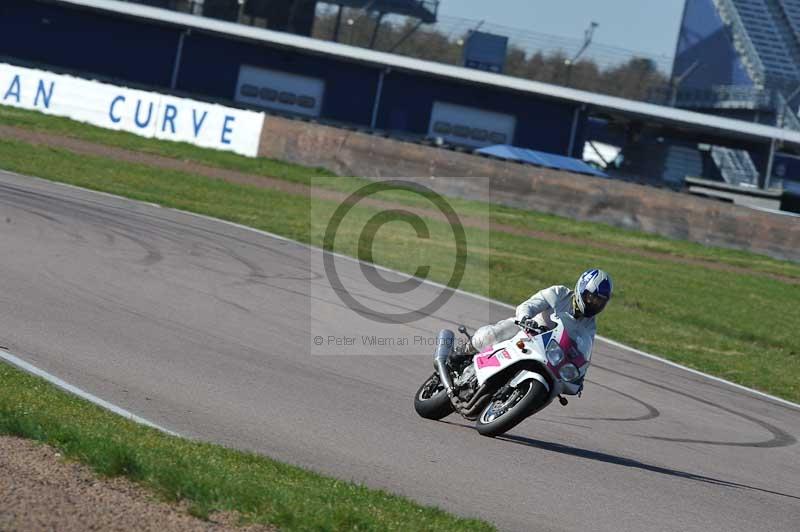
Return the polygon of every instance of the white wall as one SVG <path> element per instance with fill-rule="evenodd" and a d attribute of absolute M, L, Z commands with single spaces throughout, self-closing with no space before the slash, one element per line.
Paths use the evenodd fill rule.
<path fill-rule="evenodd" d="M 145 137 L 187 142 L 199 146 L 229 151 L 252 157 L 257 155 L 260 136 L 264 119 L 264 114 L 150 92 L 142 91 L 74 77 L 0 63 L 0 104 L 38 111 L 48 114 L 66 117 L 105 128 L 126 131 Z"/>

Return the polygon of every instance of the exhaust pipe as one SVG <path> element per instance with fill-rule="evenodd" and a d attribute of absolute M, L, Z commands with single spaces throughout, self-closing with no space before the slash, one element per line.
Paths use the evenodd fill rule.
<path fill-rule="evenodd" d="M 437 340 L 434 366 L 438 373 L 441 381 L 445 388 L 449 397 L 453 397 L 453 383 L 446 365 L 446 363 L 454 347 L 454 334 L 451 330 L 443 329 L 438 334 Z"/>

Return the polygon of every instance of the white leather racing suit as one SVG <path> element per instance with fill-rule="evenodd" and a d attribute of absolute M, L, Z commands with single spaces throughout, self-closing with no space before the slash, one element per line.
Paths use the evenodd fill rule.
<path fill-rule="evenodd" d="M 552 286 L 538 292 L 517 307 L 515 317 L 502 320 L 495 324 L 481 327 L 474 334 L 472 340 L 473 347 L 479 352 L 486 347 L 511 338 L 521 329 L 513 321 L 533 317 L 538 324 L 551 328 L 556 327 L 550 317 L 554 312 L 561 320 L 579 350 L 583 353 L 586 360 L 590 360 L 596 328 L 595 317 L 575 319 L 572 314 L 572 291 L 564 286 Z"/>

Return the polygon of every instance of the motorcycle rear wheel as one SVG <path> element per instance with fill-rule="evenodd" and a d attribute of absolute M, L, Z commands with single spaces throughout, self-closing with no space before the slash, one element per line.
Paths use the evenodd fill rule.
<path fill-rule="evenodd" d="M 481 435 L 492 437 L 502 434 L 516 426 L 547 400 L 548 392 L 544 385 L 538 381 L 531 379 L 523 382 L 516 388 L 511 388 L 507 396 L 493 397 L 491 402 L 482 410 L 476 421 L 476 429 Z"/>
<path fill-rule="evenodd" d="M 422 385 L 416 393 L 414 401 L 414 406 L 417 414 L 426 419 L 439 420 L 454 412 L 454 408 L 448 396 L 444 387 L 440 382 L 438 373 L 434 372 Z"/>

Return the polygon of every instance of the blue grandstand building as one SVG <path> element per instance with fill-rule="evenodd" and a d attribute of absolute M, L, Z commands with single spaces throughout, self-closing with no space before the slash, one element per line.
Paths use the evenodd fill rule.
<path fill-rule="evenodd" d="M 783 8 L 790 3 L 761 0 L 687 0 L 675 67 L 674 83 L 666 95 L 676 106 L 631 100 L 504 75 L 499 68 L 468 68 L 308 37 L 305 8 L 316 3 L 311 0 L 250 1 L 240 5 L 237 0 L 1 0 L 0 5 L 0 62 L 62 73 L 123 86 L 262 111 L 289 118 L 467 152 L 500 146 L 489 155 L 527 150 L 576 159 L 585 157 L 602 166 L 609 177 L 683 189 L 692 177 L 740 188 L 775 188 L 792 181 L 800 183 L 800 121 L 786 102 L 800 101 L 798 64 L 788 52 L 800 48 L 795 34 L 775 38 L 761 21 L 748 33 L 744 20 L 758 12 L 744 6 Z M 422 23 L 436 16 L 438 3 L 434 0 L 389 0 L 365 3 L 355 0 L 325 0 L 325 4 L 363 5 L 380 13 L 406 13 Z M 297 7 L 277 13 L 259 11 L 261 5 Z M 236 18 L 227 9 L 236 6 Z"/>
<path fill-rule="evenodd" d="M 672 86 L 665 96 L 673 106 L 800 131 L 798 108 L 800 104 L 800 0 L 686 0 L 672 73 Z M 758 173 L 748 152 L 714 147 L 711 154 L 724 180 L 731 184 L 749 184 L 758 181 Z M 778 156 L 772 172 L 778 178 L 795 177 L 799 171 L 797 159 Z"/>
<path fill-rule="evenodd" d="M 800 102 L 800 0 L 686 0 L 673 69 L 673 105 L 800 130 L 800 123 L 797 119 L 797 109 Z"/>

